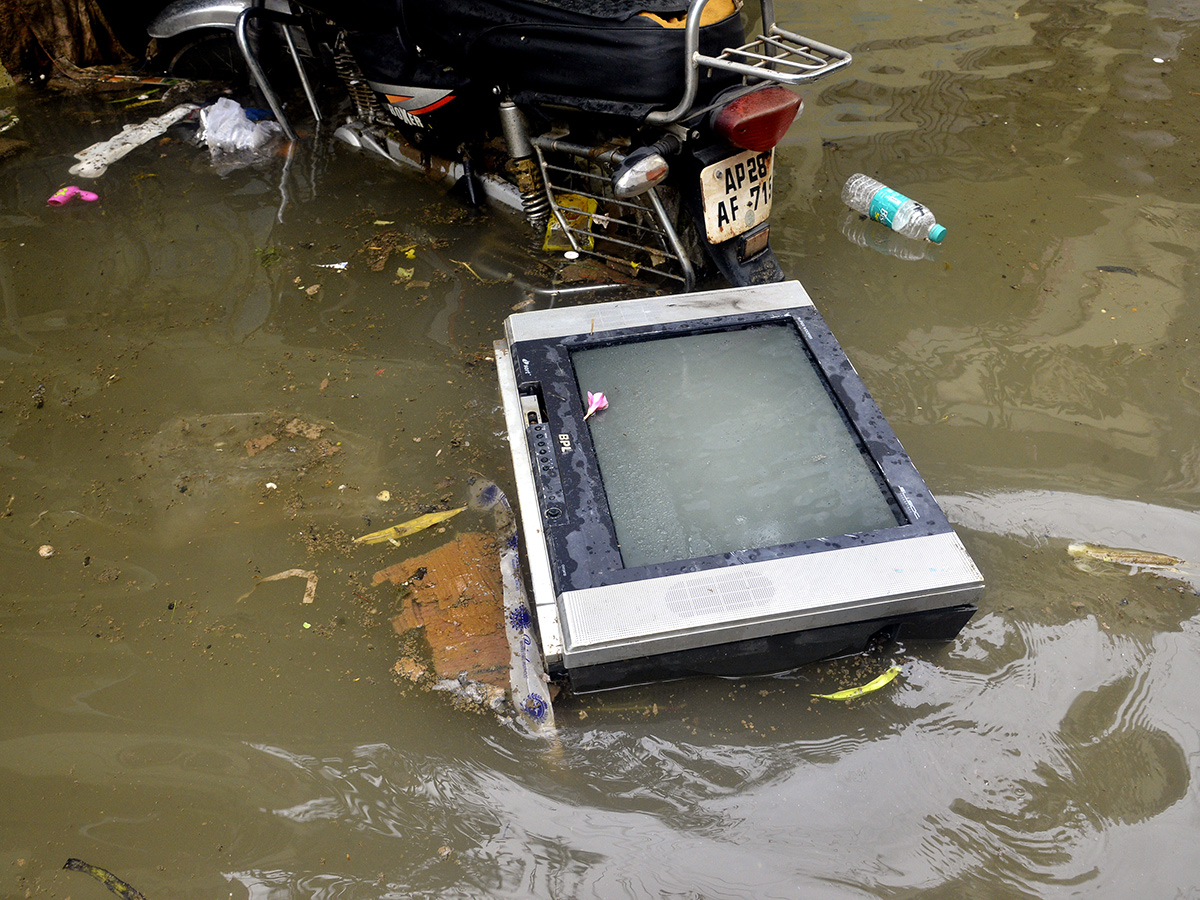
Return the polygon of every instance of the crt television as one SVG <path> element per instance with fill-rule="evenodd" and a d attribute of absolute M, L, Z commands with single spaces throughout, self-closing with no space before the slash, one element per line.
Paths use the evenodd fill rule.
<path fill-rule="evenodd" d="M 881 638 L 949 640 L 968 622 L 983 586 L 981 575 L 800 283 L 787 283 L 533 311 L 509 316 L 496 356 L 540 639 L 548 667 L 582 691 L 702 673 L 736 675 L 783 670 L 815 659 L 857 652 Z M 588 392 L 604 394 L 608 406 L 588 414 Z"/>

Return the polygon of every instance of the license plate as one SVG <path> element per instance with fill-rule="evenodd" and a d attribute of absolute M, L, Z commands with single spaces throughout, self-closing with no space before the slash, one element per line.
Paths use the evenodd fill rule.
<path fill-rule="evenodd" d="M 706 167 L 701 173 L 702 204 L 707 238 L 712 243 L 720 243 L 745 232 L 769 218 L 772 201 L 773 154 L 773 150 L 764 152 L 748 151 Z"/>

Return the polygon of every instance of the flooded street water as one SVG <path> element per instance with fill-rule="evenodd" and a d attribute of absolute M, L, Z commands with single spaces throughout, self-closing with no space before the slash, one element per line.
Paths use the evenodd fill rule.
<path fill-rule="evenodd" d="M 61 866 L 73 856 L 113 871 L 153 900 L 365 900 L 384 897 L 715 898 L 1200 897 L 1200 694 L 1200 194 L 1200 12 L 1185 2 L 855 2 L 821 5 L 779 0 L 779 20 L 855 54 L 854 66 L 807 90 L 805 113 L 778 152 L 773 243 L 788 275 L 802 281 L 984 573 L 988 585 L 975 618 L 946 648 L 889 647 L 880 657 L 815 665 L 772 678 L 688 681 L 570 699 L 557 707 L 558 736 L 551 742 L 396 680 L 398 591 L 373 573 L 490 523 L 472 510 L 397 547 L 353 545 L 353 536 L 462 502 L 479 475 L 513 493 L 491 348 L 523 290 L 475 267 L 499 255 L 521 276 L 523 226 L 503 213 L 472 217 L 442 190 L 329 142 L 222 176 L 203 152 L 178 139 L 149 143 L 88 184 L 101 201 L 48 208 L 78 150 L 162 109 L 109 104 L 112 95 L 0 94 L 30 149 L 0 162 L 0 445 L 1 865 L 0 897 L 101 898 L 104 887 Z M 925 202 L 949 230 L 941 247 L 909 243 L 847 215 L 838 191 L 859 170 Z M 1179 566 L 1141 569 L 1067 552 L 1079 542 L 1172 554 Z M 897 663 L 904 671 L 887 689 L 847 705 L 810 696 L 862 683 Z M 312 604 L 303 577 L 261 581 L 292 568 L 316 574 Z"/>

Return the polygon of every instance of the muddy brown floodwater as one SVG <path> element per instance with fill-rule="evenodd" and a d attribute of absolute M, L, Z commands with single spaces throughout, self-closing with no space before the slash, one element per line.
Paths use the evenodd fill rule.
<path fill-rule="evenodd" d="M 575 699 L 559 706 L 556 745 L 395 681 L 397 588 L 372 574 L 488 524 L 470 510 L 399 547 L 352 545 L 351 537 L 462 501 L 472 476 L 511 485 L 490 349 L 521 288 L 482 282 L 463 264 L 501 256 L 518 276 L 528 265 L 520 224 L 501 214 L 471 217 L 438 189 L 327 141 L 223 175 L 179 136 L 141 148 L 92 183 L 100 202 L 47 208 L 77 150 L 161 109 L 111 104 L 112 95 L 0 95 L 28 149 L 0 161 L 0 572 L 0 867 L 0 896 L 102 900 L 104 887 L 61 866 L 73 856 L 114 871 L 153 900 L 359 900 L 408 897 L 591 898 L 1200 897 L 1200 691 L 1200 281 L 1199 274 L 1200 12 L 1183 2 L 787 2 L 778 2 L 782 22 L 855 53 L 853 67 L 806 91 L 807 111 L 779 151 L 774 243 L 788 273 L 803 281 L 983 570 L 988 584 L 979 612 L 955 642 L 749 680 L 700 680 Z M 950 232 L 940 248 L 903 243 L 845 213 L 838 188 L 861 170 L 927 203 Z M 1067 552 L 1073 542 L 1132 548 L 1183 558 L 1175 568 L 1138 568 Z M 904 671 L 888 688 L 847 705 L 810 697 L 864 681 L 895 663 Z M 304 605 L 305 579 L 260 580 L 293 567 L 317 574 L 314 602 Z"/>

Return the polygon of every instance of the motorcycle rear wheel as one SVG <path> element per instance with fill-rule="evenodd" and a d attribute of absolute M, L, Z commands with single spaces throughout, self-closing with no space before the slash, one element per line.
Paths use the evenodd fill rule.
<path fill-rule="evenodd" d="M 209 29 L 184 34 L 160 43 L 155 59 L 166 74 L 172 77 L 196 81 L 212 81 L 228 85 L 236 99 L 248 107 L 265 108 L 269 106 L 265 96 L 254 81 L 242 55 L 233 32 L 223 29 Z"/>
<path fill-rule="evenodd" d="M 233 34 L 222 29 L 186 35 L 171 41 L 169 46 L 160 49 L 159 57 L 166 60 L 164 68 L 170 76 L 191 80 L 212 80 L 229 82 L 236 87 L 249 85 L 249 74 Z"/>

